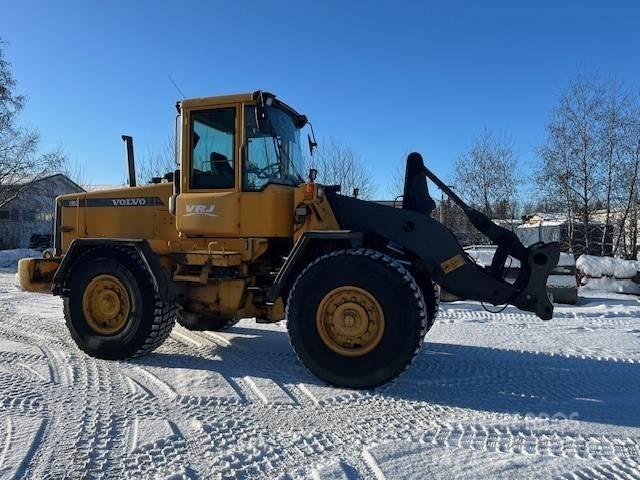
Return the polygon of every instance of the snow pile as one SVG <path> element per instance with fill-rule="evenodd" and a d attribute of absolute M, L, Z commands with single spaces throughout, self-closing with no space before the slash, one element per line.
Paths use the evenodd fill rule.
<path fill-rule="evenodd" d="M 23 258 L 34 257 L 40 257 L 43 255 L 40 251 L 29 249 L 13 249 L 11 250 L 0 250 L 0 269 L 9 269 L 16 270 L 17 268 L 18 261 Z"/>
<path fill-rule="evenodd" d="M 599 257 L 588 255 L 583 255 L 578 258 L 576 264 L 577 268 L 584 276 L 582 280 L 582 285 L 587 288 L 600 290 L 613 293 L 623 293 L 640 295 L 640 285 L 634 281 L 640 266 L 640 262 L 634 261 L 629 261 L 617 258 L 609 257 Z"/>
<path fill-rule="evenodd" d="M 610 277 L 592 278 L 594 277 L 584 277 L 582 280 L 582 286 L 584 288 L 612 293 L 616 293 L 640 295 L 640 285 L 634 282 L 630 279 L 618 279 Z"/>
<path fill-rule="evenodd" d="M 629 261 L 617 258 L 609 257 L 600 257 L 589 255 L 581 255 L 578 259 L 576 264 L 577 268 L 585 275 L 598 278 L 603 276 L 614 277 L 620 279 L 630 279 L 636 276 L 640 262 L 634 261 Z"/>

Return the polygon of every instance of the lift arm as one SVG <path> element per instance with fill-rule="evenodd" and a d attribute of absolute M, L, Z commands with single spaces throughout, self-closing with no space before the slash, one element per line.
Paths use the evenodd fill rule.
<path fill-rule="evenodd" d="M 415 257 L 431 275 L 434 281 L 452 293 L 462 298 L 477 300 L 497 305 L 506 303 L 514 305 L 522 310 L 534 312 L 542 319 L 551 319 L 553 312 L 553 306 L 546 293 L 546 279 L 559 260 L 559 243 L 535 244 L 527 248 L 520 241 L 514 233 L 494 223 L 485 215 L 467 205 L 436 176 L 425 168 L 420 154 L 412 153 L 407 160 L 407 175 L 405 179 L 405 196 L 402 209 L 395 208 L 329 192 L 327 197 L 340 226 L 346 230 L 362 232 L 365 238 L 370 237 L 391 241 L 400 246 Z M 427 199 L 426 176 L 430 178 L 459 205 L 475 227 L 498 245 L 491 268 L 487 270 L 477 265 L 469 259 L 452 232 L 448 228 L 431 218 L 429 206 L 434 202 L 431 198 Z M 521 261 L 521 268 L 516 283 L 510 284 L 501 279 L 505 261 L 510 255 Z M 420 211 L 424 206 L 428 209 Z"/>

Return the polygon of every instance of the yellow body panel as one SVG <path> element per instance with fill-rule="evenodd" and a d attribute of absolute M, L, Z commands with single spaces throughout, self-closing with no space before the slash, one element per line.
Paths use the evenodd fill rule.
<path fill-rule="evenodd" d="M 191 192 L 178 195 L 176 199 L 176 215 L 177 229 L 186 236 L 215 237 L 238 237 L 240 232 L 239 224 L 240 214 L 240 194 L 236 192 L 213 192 Z"/>
<path fill-rule="evenodd" d="M 291 237 L 292 229 L 294 187 L 288 186 L 271 185 L 261 192 L 191 192 L 178 195 L 176 201 L 176 213 L 177 228 L 185 237 L 287 237 Z"/>
<path fill-rule="evenodd" d="M 293 200 L 295 188 L 290 186 L 271 185 L 260 192 L 243 192 L 240 197 L 240 233 L 242 237 L 291 237 L 293 226 Z"/>
<path fill-rule="evenodd" d="M 168 201 L 172 191 L 172 184 L 163 183 L 135 187 L 60 196 L 57 200 L 61 205 L 61 218 L 60 223 L 62 234 L 61 253 L 65 253 L 71 242 L 76 238 L 143 238 L 151 241 L 160 240 L 159 248 L 170 240 L 178 238 L 174 217 L 168 212 Z"/>
<path fill-rule="evenodd" d="M 296 207 L 304 207 L 308 213 L 305 218 L 303 223 L 294 225 L 294 240 L 296 243 L 302 234 L 309 231 L 316 231 L 339 230 L 340 228 L 338 223 L 329 204 L 324 195 L 321 185 L 315 184 L 305 184 L 300 186 L 295 190 L 294 201 Z"/>

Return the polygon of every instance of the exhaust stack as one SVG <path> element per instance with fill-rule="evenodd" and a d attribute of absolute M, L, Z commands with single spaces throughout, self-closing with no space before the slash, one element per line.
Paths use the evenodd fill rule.
<path fill-rule="evenodd" d="M 133 145 L 133 138 L 130 136 L 122 135 L 122 139 L 125 143 L 127 160 L 128 165 L 129 181 L 129 187 L 136 187 L 136 178 L 135 163 Z"/>

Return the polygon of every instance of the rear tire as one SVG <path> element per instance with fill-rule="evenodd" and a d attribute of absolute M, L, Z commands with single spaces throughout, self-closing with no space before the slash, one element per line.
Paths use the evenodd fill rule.
<path fill-rule="evenodd" d="M 377 251 L 366 249 L 350 249 L 337 251 L 320 257 L 301 272 L 290 293 L 287 306 L 287 326 L 291 343 L 302 363 L 316 376 L 333 385 L 354 388 L 371 388 L 388 382 L 407 369 L 421 346 L 429 324 L 428 311 L 420 288 L 411 274 L 398 262 L 389 256 Z M 358 332 L 352 337 L 348 335 L 350 331 Z M 368 325 L 365 332 L 360 326 Z"/>
<path fill-rule="evenodd" d="M 186 311 L 180 307 L 177 312 L 177 322 L 186 329 L 194 331 L 222 331 L 232 327 L 240 321 L 238 319 L 229 318 L 216 313 L 206 314 L 198 314 Z"/>
<path fill-rule="evenodd" d="M 434 283 L 426 273 L 422 272 L 414 275 L 414 277 L 421 290 L 427 311 L 427 334 L 433 326 L 438 315 L 440 303 L 440 287 Z"/>
<path fill-rule="evenodd" d="M 144 266 L 137 253 L 123 249 L 96 248 L 86 252 L 74 263 L 65 283 L 69 295 L 64 298 L 64 312 L 67 326 L 73 339 L 81 350 L 93 357 L 105 359 L 122 359 L 144 355 L 154 350 L 164 342 L 171 332 L 175 319 L 175 307 L 173 303 L 163 301 L 155 290 L 151 275 Z M 121 301 L 115 300 L 116 304 L 127 306 L 122 308 L 122 318 L 110 325 L 104 315 L 105 310 L 109 315 L 109 302 L 118 295 Z M 100 309 L 101 301 L 106 307 L 101 314 L 94 311 Z"/>

